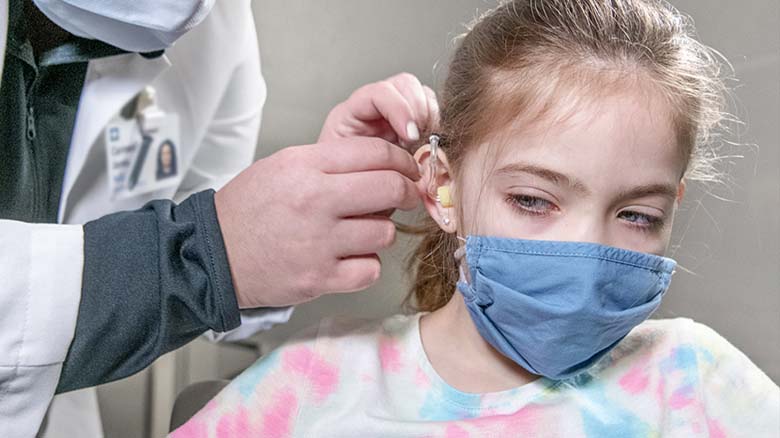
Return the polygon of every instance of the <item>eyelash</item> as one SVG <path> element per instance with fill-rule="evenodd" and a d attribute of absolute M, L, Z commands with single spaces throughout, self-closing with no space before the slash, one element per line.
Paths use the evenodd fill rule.
<path fill-rule="evenodd" d="M 663 228 L 664 224 L 663 218 L 629 210 L 618 213 L 618 216 L 632 216 L 640 218 L 642 220 L 648 223 L 645 225 L 639 225 L 635 222 L 626 220 L 629 226 L 643 232 L 653 232 Z"/>
<path fill-rule="evenodd" d="M 514 208 L 522 214 L 532 216 L 545 216 L 550 214 L 550 212 L 558 210 L 557 206 L 551 202 L 539 197 L 528 195 L 521 195 L 511 194 L 507 196 L 507 202 Z M 630 210 L 626 210 L 619 213 L 617 217 L 622 217 L 628 226 L 639 231 L 648 233 L 657 231 L 664 227 L 664 218 L 655 216 Z M 528 205 L 533 203 L 542 203 L 549 207 L 544 209 L 534 208 Z M 636 221 L 632 221 L 626 220 L 626 217 L 632 217 L 646 222 L 646 225 L 638 225 Z"/>
<path fill-rule="evenodd" d="M 523 204 L 529 201 L 534 202 L 541 202 L 552 207 L 557 211 L 557 207 L 551 202 L 539 197 L 528 195 L 519 195 L 511 194 L 507 196 L 507 201 L 516 209 L 523 214 L 534 216 L 544 216 L 550 213 L 547 211 L 541 211 Z"/>

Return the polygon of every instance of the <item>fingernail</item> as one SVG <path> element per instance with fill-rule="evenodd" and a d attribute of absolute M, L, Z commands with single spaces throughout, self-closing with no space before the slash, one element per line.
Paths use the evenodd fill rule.
<path fill-rule="evenodd" d="M 415 122 L 409 122 L 406 127 L 407 133 L 408 138 L 413 141 L 417 141 L 420 139 L 420 135 L 419 130 Z"/>

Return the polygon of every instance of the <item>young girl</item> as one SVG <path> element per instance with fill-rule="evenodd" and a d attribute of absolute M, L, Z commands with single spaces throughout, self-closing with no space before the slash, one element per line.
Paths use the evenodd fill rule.
<path fill-rule="evenodd" d="M 440 137 L 415 152 L 424 175 L 419 185 L 430 220 L 412 263 L 416 277 L 412 294 L 420 313 L 366 325 L 328 320 L 252 365 L 172 437 L 246 436 L 271 437 L 777 437 L 780 433 L 780 389 L 743 354 L 707 327 L 687 319 L 647 320 L 668 288 L 676 262 L 662 256 L 669 243 L 674 213 L 684 194 L 686 182 L 712 178 L 716 156 L 708 143 L 709 134 L 720 122 L 723 95 L 718 66 L 708 50 L 693 39 L 689 22 L 664 2 L 653 0 L 517 0 L 503 3 L 479 19 L 458 45 L 443 92 Z"/>

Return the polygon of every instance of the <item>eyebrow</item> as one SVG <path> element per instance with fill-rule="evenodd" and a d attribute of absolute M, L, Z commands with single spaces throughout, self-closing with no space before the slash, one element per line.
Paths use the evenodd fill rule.
<path fill-rule="evenodd" d="M 651 196 L 660 196 L 672 199 L 677 198 L 678 192 L 677 186 L 670 184 L 647 184 L 619 192 L 619 193 L 616 199 L 620 201 Z"/>
<path fill-rule="evenodd" d="M 549 181 L 557 185 L 562 185 L 567 186 L 584 196 L 589 195 L 590 191 L 583 183 L 564 174 L 545 168 L 525 163 L 513 163 L 499 169 L 496 173 L 498 175 L 506 174 L 525 173 L 531 174 Z M 652 183 L 635 187 L 619 192 L 616 198 L 619 201 L 634 199 L 651 196 L 660 196 L 668 198 L 675 199 L 678 193 L 677 186 L 672 184 Z"/>
<path fill-rule="evenodd" d="M 514 163 L 503 167 L 496 172 L 497 175 L 520 173 L 528 173 L 547 180 L 557 185 L 565 185 L 582 195 L 589 195 L 590 192 L 586 186 L 578 180 L 570 178 L 564 174 L 548 169 L 524 163 Z"/>

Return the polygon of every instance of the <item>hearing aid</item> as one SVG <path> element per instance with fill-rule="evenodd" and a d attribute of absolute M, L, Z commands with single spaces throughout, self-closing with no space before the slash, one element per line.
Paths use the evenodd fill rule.
<path fill-rule="evenodd" d="M 430 197 L 435 199 L 437 196 L 437 183 L 436 179 L 438 167 L 438 149 L 440 140 L 440 136 L 436 134 L 429 135 L 430 152 L 429 169 L 431 175 L 428 186 L 428 193 Z"/>

